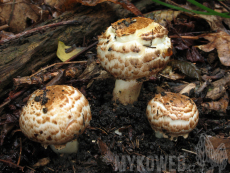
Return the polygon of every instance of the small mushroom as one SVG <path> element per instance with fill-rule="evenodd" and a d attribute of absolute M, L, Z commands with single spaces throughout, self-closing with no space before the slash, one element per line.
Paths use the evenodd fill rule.
<path fill-rule="evenodd" d="M 137 100 L 140 92 L 143 81 L 148 80 L 149 77 L 157 73 L 164 68 L 167 64 L 172 53 L 172 46 L 170 38 L 167 36 L 168 32 L 166 28 L 155 22 L 151 19 L 142 17 L 136 17 L 132 18 L 122 19 L 112 24 L 99 38 L 99 42 L 97 48 L 97 54 L 98 58 L 101 63 L 102 67 L 113 75 L 117 79 L 115 83 L 115 87 L 113 91 L 113 100 L 119 100 L 123 105 L 131 104 Z"/>
<path fill-rule="evenodd" d="M 23 108 L 20 116 L 19 121 L 20 128 L 23 134 L 33 141 L 41 143 L 46 149 L 49 144 L 53 150 L 58 153 L 76 153 L 78 149 L 77 137 L 82 133 L 89 124 L 91 117 L 91 113 L 89 104 L 87 100 L 81 92 L 77 89 L 71 86 L 63 85 L 54 85 L 46 87 L 47 88 L 43 90 L 36 90 L 31 94 L 27 103 Z"/>
<path fill-rule="evenodd" d="M 193 101 L 193 100 L 186 96 L 178 93 L 164 92 L 160 93 L 162 94 L 156 94 L 154 98 L 150 101 L 149 101 L 146 112 L 147 117 L 150 124 L 152 128 L 155 132 L 155 136 L 158 138 L 168 138 L 171 140 L 177 140 L 177 136 L 182 136 L 187 139 L 189 132 L 190 132 L 195 128 L 198 122 L 199 118 L 199 113 L 196 105 Z"/>

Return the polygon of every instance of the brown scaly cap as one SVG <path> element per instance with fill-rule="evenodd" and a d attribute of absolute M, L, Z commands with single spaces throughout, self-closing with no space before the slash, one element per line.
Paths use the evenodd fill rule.
<path fill-rule="evenodd" d="M 89 124 L 91 117 L 91 113 L 88 101 L 81 92 L 77 89 L 71 86 L 60 85 L 47 86 L 45 90 L 37 90 L 31 94 L 26 106 L 23 107 L 21 115 L 20 114 L 19 124 L 22 131 L 27 137 L 33 141 L 42 143 L 44 146 L 52 144 L 55 145 L 62 145 L 78 137 L 78 135 L 82 133 Z"/>
<path fill-rule="evenodd" d="M 199 113 L 195 104 L 190 98 L 184 95 L 177 93 L 166 92 L 161 94 L 156 94 L 154 98 L 150 101 L 149 101 L 146 112 L 147 116 L 147 117 L 152 128 L 155 130 L 163 132 L 167 134 L 176 135 L 180 136 L 181 135 L 187 134 L 195 128 L 198 122 L 199 117 Z"/>
<path fill-rule="evenodd" d="M 104 69 L 111 73 L 114 77 L 118 79 L 129 80 L 146 78 L 152 75 L 157 73 L 164 68 L 167 64 L 172 53 L 172 46 L 170 38 L 167 36 L 168 32 L 166 28 L 155 22 L 151 19 L 142 17 L 136 17 L 132 18 L 122 19 L 112 24 L 99 38 L 99 42 L 97 48 L 97 55 Z"/>
<path fill-rule="evenodd" d="M 134 17 L 136 18 L 132 18 L 122 19 L 112 24 L 111 25 L 113 29 L 115 29 L 116 34 L 118 37 L 131 35 L 135 33 L 137 31 L 146 28 L 153 23 L 153 20 L 149 18 L 139 17 Z M 158 24 L 156 27 L 152 28 L 154 30 L 149 30 L 151 31 L 144 33 L 146 34 L 142 34 L 142 36 L 150 36 L 150 39 L 153 35 L 154 37 L 153 33 L 159 37 L 163 37 L 163 36 L 168 34 L 168 33 L 167 29 L 162 26 Z"/>

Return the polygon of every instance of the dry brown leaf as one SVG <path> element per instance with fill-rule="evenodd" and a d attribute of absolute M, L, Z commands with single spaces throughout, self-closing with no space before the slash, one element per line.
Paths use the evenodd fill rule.
<path fill-rule="evenodd" d="M 204 62 L 204 57 L 198 52 L 197 47 L 196 49 L 193 45 L 191 48 L 187 50 L 187 56 L 186 54 L 187 59 L 191 61 L 191 62 L 195 62 L 199 61 L 200 62 Z"/>
<path fill-rule="evenodd" d="M 180 74 L 173 72 L 172 66 L 168 66 L 159 74 L 162 76 L 169 79 L 174 80 L 184 79 L 185 77 L 185 75 L 181 74 Z"/>
<path fill-rule="evenodd" d="M 47 6 L 53 7 L 57 10 L 61 12 L 67 11 L 74 10 L 74 9 L 76 5 L 77 4 L 78 4 L 77 0 L 44 0 L 44 4 L 49 5 Z"/>
<path fill-rule="evenodd" d="M 48 164 L 49 164 L 50 160 L 50 158 L 46 157 L 48 158 L 45 158 L 38 160 L 39 161 L 32 166 L 34 167 L 39 167 L 44 166 Z"/>
<path fill-rule="evenodd" d="M 200 82 L 202 79 L 201 77 L 201 73 L 200 69 L 197 68 L 195 64 L 185 61 L 173 60 L 172 60 L 167 64 L 170 65 L 174 68 L 175 68 L 179 69 L 182 73 L 188 76 L 193 78 L 197 78 Z"/>
<path fill-rule="evenodd" d="M 15 0 L 14 8 L 12 11 L 13 4 L 13 0 L 12 0 L 9 2 L 1 4 L 0 9 L 0 14 L 1 18 L 5 21 L 5 24 L 9 22 L 10 19 L 9 27 L 10 25 L 10 31 L 16 33 L 23 31 L 28 25 L 27 23 L 29 19 L 30 20 L 33 22 L 37 22 L 40 18 L 41 12 L 41 8 L 39 8 L 39 6 L 33 4 L 32 5 L 30 0 L 16 1 Z M 11 21 L 10 18 L 11 14 L 12 16 Z"/>
<path fill-rule="evenodd" d="M 162 25 L 162 26 L 166 26 L 168 22 L 170 22 L 176 18 L 177 18 L 178 15 L 182 13 L 181 11 L 167 10 L 160 10 L 152 12 L 151 12 L 144 15 L 146 18 L 150 18 L 152 19 L 156 22 Z"/>
<path fill-rule="evenodd" d="M 223 22 L 222 24 L 223 18 L 219 16 L 213 15 L 209 15 L 197 14 L 193 16 L 195 17 L 202 18 L 207 21 L 210 26 L 211 30 L 215 31 L 216 30 L 221 31 L 219 30 L 223 31 L 227 31 L 227 30 L 223 24 Z M 195 10 L 200 11 L 200 8 L 198 6 L 194 5 L 189 2 L 187 2 L 186 5 L 181 5 L 181 7 L 183 7 L 189 10 Z M 217 8 L 216 4 L 220 5 L 218 4 L 220 3 L 215 3 L 215 1 L 207 1 L 207 3 L 203 2 L 203 5 L 208 6 L 210 8 L 214 9 L 216 11 L 220 11 Z"/>
<path fill-rule="evenodd" d="M 100 150 L 101 154 L 101 158 L 102 162 L 103 162 L 108 165 L 112 165 L 115 171 L 119 170 L 118 169 L 115 159 L 115 156 L 113 152 L 111 152 L 109 147 L 100 139 L 98 139 L 98 146 Z"/>
<path fill-rule="evenodd" d="M 196 86 L 196 84 L 194 83 L 190 83 L 178 93 L 183 94 L 190 96 L 189 95 L 189 93 L 192 91 L 190 90 L 195 90 Z"/>
<path fill-rule="evenodd" d="M 209 52 L 215 49 L 216 47 L 218 54 L 219 58 L 221 63 L 226 66 L 230 66 L 230 35 L 225 32 L 221 31 L 220 32 L 214 33 L 205 34 L 200 36 L 210 41 L 211 42 L 205 45 L 201 45 L 197 47 L 206 52 Z"/>
<path fill-rule="evenodd" d="M 219 16 L 211 15 L 203 15 L 199 14 L 201 15 L 194 15 L 197 16 L 206 20 L 210 26 L 211 30 L 214 31 L 223 31 L 227 32 L 227 30 L 224 26 L 222 22 L 223 20 L 223 18 Z M 226 21 L 228 21 L 227 19 Z"/>
<path fill-rule="evenodd" d="M 209 91 L 207 93 L 205 98 L 207 99 L 216 100 L 223 96 L 226 92 L 226 88 L 224 86 L 220 85 L 221 86 L 215 87 Z"/>
<path fill-rule="evenodd" d="M 86 68 L 83 72 L 78 78 L 80 80 L 87 80 L 91 79 L 96 76 L 100 75 L 101 70 L 102 70 L 98 64 L 95 62 L 97 61 L 89 60 Z"/>
<path fill-rule="evenodd" d="M 227 108 L 229 103 L 228 93 L 225 93 L 225 94 L 219 101 L 205 102 L 200 105 L 202 106 L 204 110 L 202 111 L 207 111 L 207 112 L 211 110 L 214 110 L 219 112 L 220 113 L 226 113 Z"/>
<path fill-rule="evenodd" d="M 226 76 L 214 82 L 212 82 L 212 85 L 215 87 L 221 86 L 225 86 L 225 85 L 230 83 L 230 75 L 229 72 Z"/>
<path fill-rule="evenodd" d="M 136 15 L 137 16 L 142 15 L 142 13 L 131 3 L 127 0 L 120 1 L 118 0 L 44 0 L 44 2 L 45 4 L 55 8 L 58 10 L 63 12 L 69 10 L 74 10 L 74 6 L 78 3 L 81 3 L 82 5 L 89 6 L 94 6 L 98 4 L 106 1 L 111 2 L 122 5 L 122 7 L 130 11 Z"/>
<path fill-rule="evenodd" d="M 225 144 L 227 155 L 228 157 L 228 161 L 230 164 L 230 140 L 229 138 L 225 139 L 214 136 L 215 137 L 211 136 L 207 136 L 213 146 L 213 147 L 216 151 L 218 148 L 222 143 Z M 227 159 L 227 158 L 221 158 L 223 159 Z"/>

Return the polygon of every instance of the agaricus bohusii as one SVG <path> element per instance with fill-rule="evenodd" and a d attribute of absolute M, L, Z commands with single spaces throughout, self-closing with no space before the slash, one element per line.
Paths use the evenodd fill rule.
<path fill-rule="evenodd" d="M 27 103 L 23 108 L 20 117 L 19 122 L 20 128 L 23 134 L 33 141 L 41 143 L 46 149 L 49 144 L 53 150 L 58 153 L 76 153 L 78 149 L 77 137 L 82 133 L 89 124 L 91 117 L 91 113 L 89 104 L 87 100 L 81 92 L 77 89 L 71 86 L 63 85 L 54 85 L 46 87 L 47 88 L 43 90 L 36 90 L 31 94 Z"/>
<path fill-rule="evenodd" d="M 178 93 L 164 92 L 160 93 L 162 94 L 156 94 L 154 98 L 150 101 L 149 101 L 146 112 L 147 117 L 150 124 L 152 128 L 155 132 L 155 136 L 158 138 L 168 138 L 171 140 L 177 140 L 177 136 L 182 136 L 187 139 L 189 132 L 190 132 L 195 128 L 198 122 L 199 118 L 199 113 L 196 104 L 188 97 L 184 95 Z"/>
<path fill-rule="evenodd" d="M 157 73 L 165 67 L 168 62 L 170 57 L 172 54 L 172 46 L 170 38 L 167 36 L 168 32 L 166 28 L 155 22 L 151 19 L 142 17 L 135 17 L 133 18 L 122 19 L 112 24 L 99 38 L 99 42 L 97 48 L 97 54 L 98 58 L 101 63 L 102 67 L 110 73 L 117 79 L 115 83 L 115 87 L 113 91 L 113 100 L 119 100 L 123 105 L 131 104 L 136 101 L 137 101 L 143 81 L 148 80 L 149 77 Z"/>

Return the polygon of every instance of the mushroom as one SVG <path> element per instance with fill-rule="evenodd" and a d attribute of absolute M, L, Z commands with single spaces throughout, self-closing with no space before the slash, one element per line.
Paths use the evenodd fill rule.
<path fill-rule="evenodd" d="M 178 93 L 164 92 L 160 93 L 162 94 L 156 94 L 154 98 L 150 101 L 149 101 L 146 112 L 147 117 L 150 124 L 152 128 L 155 132 L 155 136 L 158 138 L 168 138 L 171 140 L 177 140 L 177 136 L 182 136 L 187 139 L 189 132 L 190 132 L 195 128 L 198 122 L 199 118 L 199 113 L 196 104 L 188 97 L 184 95 Z"/>
<path fill-rule="evenodd" d="M 97 54 L 98 58 L 101 63 L 102 67 L 109 72 L 116 78 L 115 87 L 113 91 L 113 100 L 119 100 L 123 105 L 131 104 L 137 100 L 140 92 L 143 81 L 147 80 L 151 76 L 157 73 L 165 67 L 168 62 L 170 57 L 172 54 L 172 46 L 170 38 L 167 36 L 168 32 L 166 28 L 155 22 L 151 19 L 142 17 L 136 17 L 132 18 L 122 19 L 112 24 L 107 29 L 100 37 L 99 35 L 99 41 L 97 47 Z"/>
<path fill-rule="evenodd" d="M 23 134 L 33 141 L 41 143 L 46 149 L 49 144 L 53 150 L 58 153 L 76 153 L 78 149 L 78 145 L 77 138 L 85 129 L 88 126 L 91 119 L 91 113 L 89 104 L 87 100 L 81 92 L 77 89 L 71 86 L 63 85 L 54 85 L 46 87 L 44 90 L 37 90 L 32 93 L 29 98 L 27 104 L 23 108 L 20 116 L 19 121 L 20 128 Z"/>

